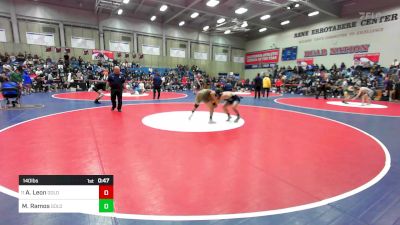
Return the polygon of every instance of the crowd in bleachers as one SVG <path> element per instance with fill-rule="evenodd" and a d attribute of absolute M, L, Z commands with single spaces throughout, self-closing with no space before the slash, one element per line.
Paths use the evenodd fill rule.
<path fill-rule="evenodd" d="M 290 67 L 276 67 L 271 71 L 262 75 L 271 77 L 274 84 L 280 86 L 283 92 L 305 95 L 315 95 L 321 85 L 321 81 L 327 82 L 328 91 L 332 97 L 338 97 L 343 96 L 343 91 L 347 86 L 367 87 L 375 91 L 378 99 L 381 100 L 391 100 L 400 99 L 400 83 L 399 79 L 400 71 L 399 62 L 395 59 L 390 67 L 386 68 L 376 64 L 369 66 L 354 66 L 348 67 L 343 63 L 338 67 L 335 63 L 331 68 L 327 68 L 323 65 L 309 65 L 304 67 L 300 66 Z"/>
<path fill-rule="evenodd" d="M 57 60 L 53 60 L 49 58 L 43 59 L 36 55 L 26 54 L 19 54 L 16 56 L 5 54 L 0 54 L 0 82 L 8 80 L 19 84 L 21 88 L 22 94 L 29 94 L 33 92 L 44 92 L 70 89 L 75 90 L 88 90 L 95 81 L 105 80 L 111 67 L 118 65 L 121 69 L 122 74 L 126 77 L 127 83 L 127 88 L 134 88 L 141 85 L 150 90 L 152 83 L 152 77 L 157 73 L 161 74 L 163 81 L 163 90 L 168 91 L 188 90 L 192 88 L 195 79 L 195 75 L 199 76 L 201 74 L 202 79 L 210 77 L 194 65 L 190 67 L 182 65 L 177 65 L 176 68 L 165 69 L 161 71 L 150 68 L 143 69 L 139 64 L 132 62 L 130 63 L 126 61 L 120 62 L 116 60 L 110 61 L 106 61 L 102 60 L 96 63 L 87 62 L 80 57 L 70 57 L 67 55 Z M 10 74 L 14 74 L 22 79 L 12 79 Z"/>

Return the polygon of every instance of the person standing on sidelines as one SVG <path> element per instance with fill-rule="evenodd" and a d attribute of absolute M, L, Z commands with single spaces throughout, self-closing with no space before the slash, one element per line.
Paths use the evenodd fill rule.
<path fill-rule="evenodd" d="M 276 94 L 277 93 L 283 94 L 282 93 L 281 87 L 283 83 L 281 78 L 279 77 L 278 77 L 275 83 L 276 90 Z"/>
<path fill-rule="evenodd" d="M 155 99 L 156 94 L 156 90 L 158 94 L 157 97 L 158 100 L 160 97 L 161 88 L 162 84 L 162 79 L 161 79 L 159 74 L 157 73 L 156 73 L 153 79 L 153 99 Z"/>
<path fill-rule="evenodd" d="M 263 78 L 263 97 L 265 97 L 265 91 L 267 95 L 267 99 L 269 97 L 269 93 L 271 88 L 271 81 L 268 74 Z"/>
<path fill-rule="evenodd" d="M 254 84 L 255 94 L 254 98 L 256 99 L 258 95 L 259 100 L 261 96 L 262 83 L 263 83 L 262 77 L 261 79 L 259 72 L 254 80 Z"/>
<path fill-rule="evenodd" d="M 118 112 L 121 112 L 122 110 L 122 102 L 123 86 L 125 82 L 125 78 L 121 75 L 120 69 L 117 65 L 113 68 L 113 72 L 108 78 L 109 85 L 111 89 L 111 93 L 112 109 L 110 110 L 114 111 L 117 106 Z M 116 103 L 116 102 L 116 98 L 118 98 L 118 107 Z"/>
<path fill-rule="evenodd" d="M 23 72 L 22 66 L 18 66 L 15 70 L 14 72 L 11 72 L 10 77 L 10 81 L 15 83 L 18 84 L 18 90 L 19 88 L 18 95 L 17 100 L 12 102 L 13 106 L 18 103 L 22 93 L 23 81 L 22 71 Z"/>
<path fill-rule="evenodd" d="M 25 68 L 23 71 L 22 75 L 23 79 L 23 91 L 25 95 L 30 95 L 31 93 L 32 83 L 33 83 L 31 78 L 30 78 L 28 70 Z"/>
<path fill-rule="evenodd" d="M 316 99 L 318 99 L 322 92 L 324 93 L 324 99 L 327 99 L 328 80 L 328 77 L 326 73 L 324 72 L 326 71 L 321 71 L 321 76 L 320 74 L 319 82 L 318 91 L 316 95 Z"/>

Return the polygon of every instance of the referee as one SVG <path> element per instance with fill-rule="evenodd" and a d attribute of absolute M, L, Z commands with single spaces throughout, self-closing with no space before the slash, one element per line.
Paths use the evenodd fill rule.
<path fill-rule="evenodd" d="M 111 89 L 111 93 L 112 109 L 110 110 L 114 111 L 116 107 L 117 107 L 119 113 L 120 111 L 121 113 L 122 104 L 123 84 L 124 86 L 125 80 L 125 78 L 121 75 L 120 70 L 121 69 L 117 66 L 116 65 L 113 69 L 113 72 L 108 78 L 109 85 Z M 118 98 L 118 108 L 116 104 L 116 103 L 116 98 Z"/>
<path fill-rule="evenodd" d="M 160 97 L 161 87 L 162 83 L 162 79 L 161 79 L 159 74 L 157 73 L 156 73 L 153 79 L 153 99 L 155 99 L 156 95 L 156 90 L 158 94 L 157 97 L 158 100 Z"/>
<path fill-rule="evenodd" d="M 260 99 L 261 95 L 261 91 L 263 84 L 263 82 L 262 77 L 261 79 L 259 72 L 254 80 L 254 82 L 255 94 L 254 99 L 256 99 L 258 95 L 258 99 Z"/>

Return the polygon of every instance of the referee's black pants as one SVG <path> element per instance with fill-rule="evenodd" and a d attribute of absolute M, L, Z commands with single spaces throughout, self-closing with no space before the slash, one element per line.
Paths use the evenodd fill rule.
<path fill-rule="evenodd" d="M 255 87 L 255 94 L 254 98 L 258 98 L 256 97 L 260 98 L 261 96 L 261 87 Z"/>
<path fill-rule="evenodd" d="M 157 94 L 157 99 L 159 99 L 160 98 L 161 86 L 156 86 L 154 87 L 153 88 L 153 99 L 155 99 L 156 95 L 156 91 L 158 95 Z"/>
<path fill-rule="evenodd" d="M 117 106 L 116 103 L 116 99 L 118 99 L 118 108 L 116 109 L 121 110 L 122 106 L 122 96 L 123 90 L 121 89 L 112 89 L 111 91 L 111 95 L 112 107 L 114 110 Z"/>

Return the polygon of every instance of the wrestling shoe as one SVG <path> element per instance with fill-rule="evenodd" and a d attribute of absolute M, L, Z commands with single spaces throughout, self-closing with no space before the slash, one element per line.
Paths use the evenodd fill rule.
<path fill-rule="evenodd" d="M 240 116 L 237 116 L 237 117 L 234 122 L 236 123 L 240 120 Z"/>

